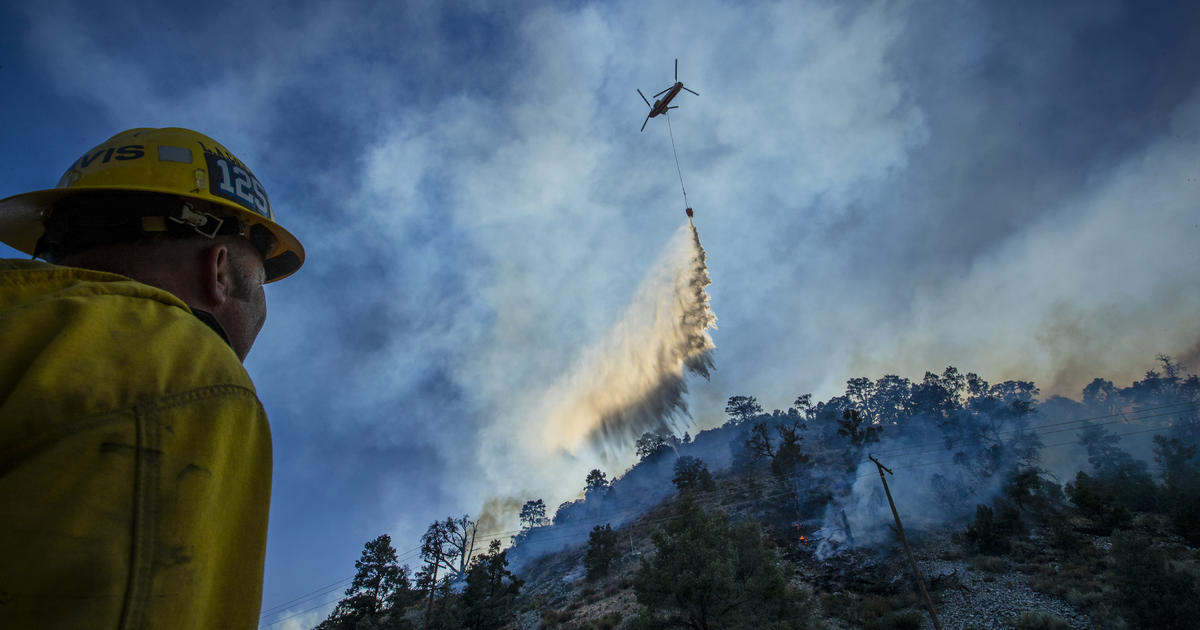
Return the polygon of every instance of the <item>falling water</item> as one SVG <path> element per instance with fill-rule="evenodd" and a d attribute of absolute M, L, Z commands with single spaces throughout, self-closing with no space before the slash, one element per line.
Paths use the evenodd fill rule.
<path fill-rule="evenodd" d="M 652 265 L 628 309 L 601 342 L 586 352 L 576 366 L 550 389 L 544 401 L 544 438 L 549 447 L 573 453 L 588 445 L 609 457 L 627 451 L 634 440 L 644 432 L 679 431 L 690 419 L 685 399 L 687 372 L 708 378 L 713 367 L 712 350 L 716 347 L 708 331 L 716 328 L 716 318 L 710 307 L 706 287 L 711 284 L 704 251 L 694 225 L 689 221 L 673 235 L 659 259 Z"/>

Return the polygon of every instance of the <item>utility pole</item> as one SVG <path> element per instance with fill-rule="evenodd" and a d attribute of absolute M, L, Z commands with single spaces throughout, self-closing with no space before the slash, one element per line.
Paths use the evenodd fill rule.
<path fill-rule="evenodd" d="M 928 611 L 935 630 L 942 630 L 931 600 L 929 596 L 921 573 L 907 541 L 905 533 L 884 474 L 884 470 L 889 474 L 894 474 L 891 470 L 885 467 L 870 454 L 869 459 L 877 466 L 890 507 L 897 525 L 897 529 L 916 580 Z"/>

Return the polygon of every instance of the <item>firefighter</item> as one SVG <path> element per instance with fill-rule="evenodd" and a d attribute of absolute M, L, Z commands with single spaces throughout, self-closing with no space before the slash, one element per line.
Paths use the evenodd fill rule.
<path fill-rule="evenodd" d="M 266 317 L 264 284 L 292 275 L 305 260 L 299 240 L 277 222 L 265 189 L 244 163 L 210 137 L 180 127 L 123 131 L 79 157 L 53 188 L 0 199 L 0 241 L 44 260 L 0 260 L 0 578 L 0 618 L 5 628 L 250 628 L 258 625 L 272 466 L 268 419 L 242 363 Z"/>

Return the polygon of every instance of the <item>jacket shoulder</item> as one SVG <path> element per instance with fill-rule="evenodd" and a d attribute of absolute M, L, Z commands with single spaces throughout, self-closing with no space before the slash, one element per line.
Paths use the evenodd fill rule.
<path fill-rule="evenodd" d="M 27 393 L 41 398 L 59 413 L 74 416 L 106 411 L 210 386 L 238 387 L 254 393 L 254 387 L 237 356 L 218 334 L 194 316 L 186 304 L 168 292 L 114 274 L 36 263 L 13 265 L 6 260 L 0 271 L 0 346 L 6 349 L 5 361 L 0 364 L 0 401 Z"/>

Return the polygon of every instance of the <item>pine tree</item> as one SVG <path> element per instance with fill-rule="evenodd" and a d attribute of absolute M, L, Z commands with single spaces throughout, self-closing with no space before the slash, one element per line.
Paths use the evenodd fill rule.
<path fill-rule="evenodd" d="M 760 527 L 752 521 L 731 525 L 724 514 L 707 514 L 690 498 L 685 497 L 679 504 L 675 517 L 652 536 L 658 553 L 643 561 L 634 581 L 637 600 L 644 608 L 637 621 L 640 627 L 655 628 L 679 626 L 704 630 L 720 628 L 743 628 L 761 630 L 801 627 L 809 611 L 803 598 L 788 589 L 784 575 L 773 552 L 763 544 Z"/>
<path fill-rule="evenodd" d="M 513 618 L 515 601 L 523 582 L 507 570 L 506 551 L 501 551 L 499 540 L 492 540 L 488 552 L 477 557 L 467 575 L 466 586 L 459 602 L 460 616 L 463 627 L 475 630 L 494 630 L 502 627 Z"/>
<path fill-rule="evenodd" d="M 355 562 L 356 573 L 350 586 L 345 592 L 346 597 L 339 602 L 326 620 L 317 626 L 317 630 L 353 630 L 362 622 L 381 622 L 394 608 L 396 613 L 415 598 L 407 574 L 407 568 L 399 566 L 396 552 L 391 543 L 390 536 L 384 534 L 365 544 L 361 558 Z"/>
<path fill-rule="evenodd" d="M 595 580 L 607 575 L 612 562 L 617 554 L 618 536 L 609 524 L 595 526 L 589 535 L 589 546 L 584 558 L 584 564 L 587 571 L 587 580 Z"/>

